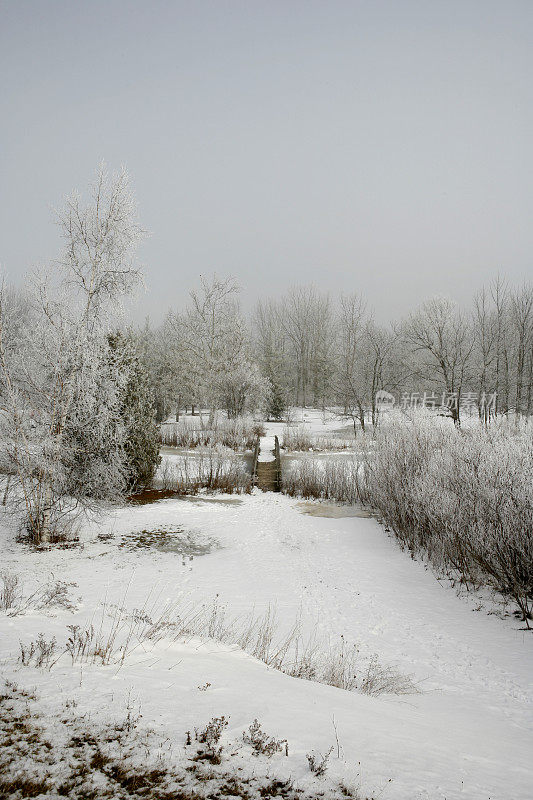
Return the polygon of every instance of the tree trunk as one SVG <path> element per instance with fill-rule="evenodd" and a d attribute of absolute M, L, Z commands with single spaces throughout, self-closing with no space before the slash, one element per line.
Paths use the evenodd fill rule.
<path fill-rule="evenodd" d="M 5 490 L 3 496 L 3 498 L 2 505 L 5 506 L 7 502 L 8 493 L 10 485 L 11 475 L 8 475 Z"/>
<path fill-rule="evenodd" d="M 52 500 L 52 488 L 49 482 L 47 484 L 44 493 L 44 504 L 42 518 L 42 522 L 38 522 L 38 530 L 36 531 L 37 543 L 42 544 L 46 544 L 50 542 L 51 534 L 51 529 L 50 524 L 51 520 Z"/>

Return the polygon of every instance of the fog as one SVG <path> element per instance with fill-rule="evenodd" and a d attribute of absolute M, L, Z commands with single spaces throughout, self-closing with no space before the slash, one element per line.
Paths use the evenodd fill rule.
<path fill-rule="evenodd" d="M 296 284 L 314 282 L 319 289 L 363 293 L 381 321 L 400 316 L 418 302 L 438 293 L 460 301 L 500 272 L 516 284 L 531 276 L 532 223 L 532 60 L 533 4 L 519 1 L 371 2 L 112 2 L 70 3 L 61 1 L 43 3 L 0 2 L 1 129 L 0 263 L 15 282 L 31 267 L 54 258 L 60 246 L 50 211 L 74 188 L 83 189 L 103 158 L 112 170 L 126 164 L 138 197 L 141 221 L 151 234 L 141 252 L 149 288 L 132 313 L 138 321 L 147 314 L 157 323 L 169 307 L 181 304 L 200 274 L 234 275 L 241 286 L 244 307 Z"/>

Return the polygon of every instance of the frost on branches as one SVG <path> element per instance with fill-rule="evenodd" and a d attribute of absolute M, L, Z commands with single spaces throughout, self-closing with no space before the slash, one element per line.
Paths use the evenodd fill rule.
<path fill-rule="evenodd" d="M 200 290 L 190 292 L 190 302 L 184 313 L 172 312 L 167 319 L 164 328 L 164 352 L 171 355 L 172 392 L 179 386 L 180 397 L 167 398 L 174 401 L 178 414 L 181 404 L 195 406 L 202 402 L 209 410 L 209 425 L 213 424 L 217 408 L 225 409 L 230 419 L 236 419 L 246 412 L 255 410 L 266 403 L 270 390 L 269 383 L 253 359 L 245 322 L 239 311 L 237 300 L 238 288 L 232 279 L 222 280 L 214 276 L 210 282 L 202 277 Z"/>
<path fill-rule="evenodd" d="M 128 381 L 128 370 L 119 354 L 110 347 L 109 337 L 121 300 L 133 292 L 143 279 L 135 265 L 135 249 L 143 233 L 137 220 L 135 201 L 125 171 L 110 178 L 101 167 L 87 205 L 74 193 L 57 217 L 64 244 L 60 259 L 46 272 L 35 276 L 24 298 L 16 295 L 4 286 L 0 294 L 0 368 L 2 409 L 3 471 L 12 477 L 11 503 L 24 509 L 24 526 L 35 543 L 51 542 L 76 516 L 76 512 L 96 507 L 97 501 L 119 495 L 129 480 L 125 450 L 128 428 L 122 413 L 123 391 Z"/>

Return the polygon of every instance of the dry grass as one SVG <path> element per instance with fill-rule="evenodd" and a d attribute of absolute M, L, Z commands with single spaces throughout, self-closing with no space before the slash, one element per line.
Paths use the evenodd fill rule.
<path fill-rule="evenodd" d="M 23 614 L 31 610 L 41 610 L 53 607 L 73 611 L 75 606 L 69 597 L 69 591 L 77 584 L 58 580 L 48 581 L 27 595 L 18 576 L 14 573 L 2 572 L 0 576 L 0 611 L 5 611 L 8 616 L 15 616 Z"/>
<path fill-rule="evenodd" d="M 160 610 L 146 605 L 132 613 L 122 606 L 103 603 L 99 620 L 84 628 L 69 624 L 66 640 L 61 648 L 55 642 L 47 643 L 42 633 L 36 641 L 21 645 L 23 666 L 36 666 L 50 669 L 63 656 L 68 656 L 71 664 L 85 663 L 114 664 L 121 666 L 130 655 L 164 639 L 186 641 L 197 638 L 214 640 L 226 644 L 235 645 L 272 668 L 294 677 L 326 684 L 349 691 L 360 691 L 370 695 L 415 693 L 419 690 L 410 678 L 381 663 L 376 655 L 366 659 L 361 656 L 357 645 L 348 645 L 342 636 L 336 641 L 323 641 L 313 637 L 304 638 L 298 619 L 285 633 L 279 634 L 279 625 L 275 611 L 271 607 L 262 615 L 249 614 L 243 617 L 232 617 L 216 596 L 210 605 L 195 606 L 181 603 L 171 604 Z"/>
<path fill-rule="evenodd" d="M 355 437 L 349 435 L 339 434 L 319 435 L 311 433 L 304 424 L 296 426 L 287 425 L 284 429 L 282 437 L 281 446 L 288 451 L 296 452 L 300 451 L 304 452 L 309 451 L 320 452 L 337 451 L 349 449 L 353 449 L 356 443 Z"/>
<path fill-rule="evenodd" d="M 9 611 L 19 604 L 21 597 L 19 586 L 19 579 L 17 575 L 5 572 L 0 574 L 1 587 L 0 588 L 0 610 L 5 611 Z"/>
<path fill-rule="evenodd" d="M 376 654 L 367 659 L 361 656 L 357 645 L 348 645 L 342 635 L 334 642 L 319 640 L 315 637 L 305 638 L 301 632 L 301 624 L 298 619 L 287 632 L 281 635 L 277 633 L 279 626 L 275 611 L 270 607 L 261 617 L 251 614 L 244 618 L 233 618 L 229 616 L 225 607 L 216 598 L 210 607 L 204 607 L 203 613 L 196 617 L 189 633 L 202 637 L 208 637 L 227 644 L 237 644 L 240 648 L 269 666 L 293 677 L 330 685 L 349 691 L 360 691 L 369 695 L 418 693 L 419 689 L 409 676 L 403 675 L 390 666 L 381 664 Z"/>
<path fill-rule="evenodd" d="M 195 494 L 202 489 L 227 493 L 250 493 L 252 488 L 252 482 L 251 475 L 242 459 L 236 455 L 233 451 L 221 446 L 214 447 L 199 447 L 194 456 L 183 454 L 178 457 L 164 458 L 154 480 L 154 486 L 161 488 L 179 495 Z"/>
<path fill-rule="evenodd" d="M 176 423 L 164 423 L 161 427 L 161 441 L 163 445 L 186 448 L 209 447 L 223 446 L 237 452 L 242 452 L 253 449 L 257 437 L 264 435 L 264 425 L 250 417 L 240 417 L 236 419 L 217 418 L 213 425 L 204 424 L 202 419 L 199 417 L 194 419 L 185 418 Z"/>
<path fill-rule="evenodd" d="M 306 499 L 310 498 L 332 500 L 354 504 L 358 502 L 360 497 L 361 463 L 359 456 L 354 454 L 353 456 L 346 456 L 324 460 L 318 460 L 307 458 L 293 464 L 285 470 L 282 476 L 282 491 L 286 494 Z"/>

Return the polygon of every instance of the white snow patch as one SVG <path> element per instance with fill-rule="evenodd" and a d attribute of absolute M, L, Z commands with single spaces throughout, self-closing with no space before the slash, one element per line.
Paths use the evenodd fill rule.
<path fill-rule="evenodd" d="M 258 459 L 258 461 L 263 463 L 267 462 L 271 462 L 275 460 L 274 450 L 275 444 L 275 434 L 270 436 L 264 436 L 260 438 L 260 449 Z"/>
<path fill-rule="evenodd" d="M 237 506 L 169 500 L 154 505 L 120 508 L 82 532 L 83 548 L 38 552 L 17 543 L 7 521 L 1 530 L 2 570 L 18 574 L 27 592 L 51 576 L 78 583 L 70 597 L 81 598 L 74 613 L 64 609 L 31 610 L 13 618 L 0 611 L 0 671 L 21 686 L 36 687 L 49 713 L 75 698 L 78 712 L 102 720 L 118 717 L 133 700 L 142 714 L 142 725 L 151 726 L 168 738 L 176 754 L 183 748 L 184 731 L 206 724 L 212 716 L 229 716 L 228 742 L 242 740 L 242 731 L 257 718 L 269 734 L 289 741 L 289 758 L 281 757 L 270 767 L 273 774 L 289 774 L 308 788 L 310 780 L 325 790 L 331 781 L 360 782 L 367 794 L 383 792 L 383 800 L 531 800 L 533 736 L 533 637 L 512 618 L 498 618 L 494 604 L 468 595 L 461 596 L 401 550 L 375 520 L 356 517 L 324 518 L 302 514 L 297 501 L 280 495 L 256 492 Z M 210 603 L 216 593 L 232 614 L 259 613 L 276 606 L 280 630 L 288 630 L 299 615 L 305 632 L 333 641 L 357 642 L 363 656 L 376 652 L 382 661 L 415 678 L 423 692 L 417 695 L 371 697 L 289 677 L 269 668 L 234 647 L 213 642 L 162 640 L 138 649 L 121 665 L 71 664 L 63 657 L 51 671 L 18 665 L 19 643 L 37 639 L 39 632 L 63 645 L 70 625 L 88 626 L 101 620 L 101 601 L 146 613 L 170 603 Z M 131 552 L 118 547 L 124 534 L 175 526 L 218 540 L 223 547 L 193 560 L 149 548 Z M 321 782 L 310 776 L 306 756 L 312 749 L 325 753 L 336 744 L 334 722 L 339 736 L 341 759 L 334 750 L 327 776 Z M 249 769 L 258 763 L 250 756 Z M 99 541 L 98 534 L 113 536 Z"/>

